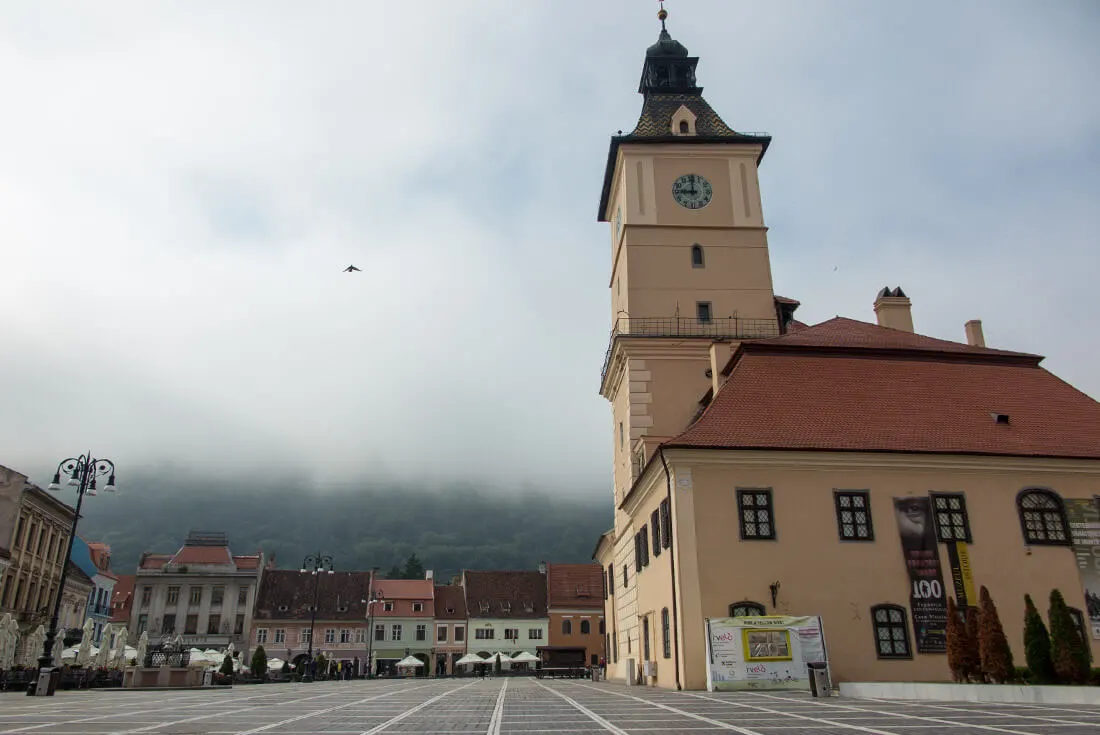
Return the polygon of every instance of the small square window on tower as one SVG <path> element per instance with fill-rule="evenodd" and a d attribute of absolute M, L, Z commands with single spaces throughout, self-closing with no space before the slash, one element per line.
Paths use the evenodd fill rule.
<path fill-rule="evenodd" d="M 711 302 L 697 302 L 697 318 L 700 323 L 710 323 L 712 320 L 712 313 Z"/>

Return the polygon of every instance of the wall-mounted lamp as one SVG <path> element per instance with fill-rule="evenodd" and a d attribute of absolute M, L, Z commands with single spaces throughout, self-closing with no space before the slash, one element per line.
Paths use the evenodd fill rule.
<path fill-rule="evenodd" d="M 776 606 L 777 602 L 777 597 L 780 586 L 780 582 L 777 580 L 769 585 L 771 596 L 773 610 Z"/>

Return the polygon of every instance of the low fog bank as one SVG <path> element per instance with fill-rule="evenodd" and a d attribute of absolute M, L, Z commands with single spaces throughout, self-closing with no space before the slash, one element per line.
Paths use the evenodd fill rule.
<path fill-rule="evenodd" d="M 613 523 L 608 493 L 603 488 L 569 492 L 557 488 L 482 486 L 461 480 L 453 483 L 382 480 L 320 483 L 305 476 L 258 473 L 246 478 L 214 478 L 172 467 L 152 467 L 127 472 L 117 494 L 104 493 L 86 500 L 79 533 L 83 538 L 111 544 L 115 573 L 133 573 L 141 552 L 173 553 L 190 530 L 226 531 L 234 553 L 252 553 L 261 548 L 282 568 L 297 568 L 305 555 L 320 551 L 334 555 L 337 569 L 368 569 L 377 565 L 383 572 L 414 554 L 444 582 L 462 569 L 534 568 L 540 561 L 567 563 L 588 561 L 599 535 Z M 68 488 L 61 496 L 68 503 L 76 500 Z"/>

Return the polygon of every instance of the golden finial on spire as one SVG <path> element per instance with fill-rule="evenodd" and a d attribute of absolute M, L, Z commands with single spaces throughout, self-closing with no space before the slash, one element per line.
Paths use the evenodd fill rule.
<path fill-rule="evenodd" d="M 658 0 L 660 7 L 658 14 L 658 17 L 661 22 L 662 27 L 662 31 L 666 30 L 665 21 L 668 15 L 667 11 L 664 8 L 664 0 Z"/>

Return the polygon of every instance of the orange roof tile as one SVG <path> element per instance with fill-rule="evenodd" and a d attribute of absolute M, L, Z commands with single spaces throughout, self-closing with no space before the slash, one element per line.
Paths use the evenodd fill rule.
<path fill-rule="evenodd" d="M 246 555 L 244 556 L 233 556 L 232 559 L 238 569 L 259 569 L 261 557 L 258 555 Z"/>
<path fill-rule="evenodd" d="M 547 588 L 545 575 L 537 571 L 465 571 L 462 576 L 466 593 L 468 617 L 473 618 L 516 618 L 520 619 L 543 618 L 547 616 Z"/>
<path fill-rule="evenodd" d="M 603 608 L 603 568 L 597 564 L 549 564 L 547 572 L 549 589 L 548 598 L 550 608 L 564 607 L 573 608 Z"/>
<path fill-rule="evenodd" d="M 467 614 L 464 589 L 459 586 L 445 586 L 441 585 L 434 588 L 435 617 L 441 620 L 463 620 L 467 618 Z"/>
<path fill-rule="evenodd" d="M 184 545 L 172 558 L 172 564 L 202 564 L 206 565 L 227 564 L 231 563 L 231 555 L 228 547 L 202 546 L 188 546 Z"/>

